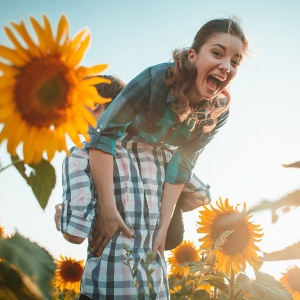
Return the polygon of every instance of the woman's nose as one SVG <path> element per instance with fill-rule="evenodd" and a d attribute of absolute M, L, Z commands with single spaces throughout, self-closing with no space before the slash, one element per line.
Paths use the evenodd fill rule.
<path fill-rule="evenodd" d="M 227 73 L 230 73 L 230 65 L 231 67 L 230 62 L 230 60 L 228 59 L 223 59 L 220 65 L 219 64 L 219 68 Z"/>

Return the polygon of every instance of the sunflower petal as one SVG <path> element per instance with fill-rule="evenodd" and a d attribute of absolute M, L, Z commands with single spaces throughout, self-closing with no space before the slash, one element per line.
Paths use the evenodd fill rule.
<path fill-rule="evenodd" d="M 0 46 L 0 57 L 2 57 L 7 60 L 8 60 L 14 65 L 18 67 L 19 67 L 23 66 L 26 62 L 16 51 L 5 46 L 1 45 Z"/>
<path fill-rule="evenodd" d="M 68 58 L 67 63 L 73 65 L 71 66 L 76 66 L 80 63 L 83 58 L 86 51 L 90 43 L 90 35 L 88 35 L 79 45 L 78 49 L 76 49 L 76 53 L 74 50 L 73 55 L 70 55 L 69 60 Z"/>
<path fill-rule="evenodd" d="M 12 30 L 6 26 L 4 28 L 6 34 L 12 43 L 15 47 L 18 54 L 22 59 L 23 61 L 27 62 L 31 59 L 30 58 L 29 52 L 25 49 L 23 47 L 17 39 L 12 32 Z"/>
<path fill-rule="evenodd" d="M 11 23 L 12 25 L 22 38 L 27 45 L 28 46 L 28 50 L 33 56 L 37 57 L 41 57 L 41 53 L 42 53 L 32 39 L 29 34 L 24 23 L 24 21 L 21 21 L 20 24 L 13 23 L 13 22 Z"/>
<path fill-rule="evenodd" d="M 19 69 L 15 68 L 14 66 L 5 64 L 2 62 L 0 62 L 0 71 L 2 71 L 5 76 L 12 77 L 16 76 L 20 73 Z"/>
<path fill-rule="evenodd" d="M 38 39 L 39 43 L 40 51 L 41 51 L 43 56 L 45 56 L 47 53 L 47 40 L 45 39 L 46 33 L 43 29 L 42 27 L 35 18 L 31 17 L 30 18 L 30 19 L 32 26 L 34 29 Z"/>
<path fill-rule="evenodd" d="M 53 36 L 51 25 L 49 20 L 46 15 L 43 15 L 44 26 L 45 28 L 45 33 L 47 45 L 49 49 L 51 54 L 55 53 L 55 47 L 56 45 L 54 41 Z"/>
<path fill-rule="evenodd" d="M 57 29 L 57 33 L 55 42 L 58 46 L 60 44 L 62 39 L 66 40 L 67 38 L 68 40 L 68 34 L 69 30 L 67 18 L 64 16 L 66 15 L 62 15 L 59 21 L 59 23 Z"/>

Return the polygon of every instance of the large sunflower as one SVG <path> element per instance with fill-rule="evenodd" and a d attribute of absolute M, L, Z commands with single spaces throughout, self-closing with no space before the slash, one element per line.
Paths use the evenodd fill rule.
<path fill-rule="evenodd" d="M 32 38 L 26 28 L 24 21 L 19 24 L 11 22 L 13 28 L 20 37 L 18 38 L 11 28 L 4 27 L 5 32 L 14 47 L 13 49 L 0 44 L 0 123 L 4 125 L 0 134 L 0 143 L 7 139 L 7 149 L 10 154 L 16 155 L 18 145 L 23 145 L 23 154 L 25 163 L 38 163 L 45 156 L 49 161 L 53 158 L 55 151 L 67 150 L 66 141 L 66 133 L 77 146 L 81 145 L 79 133 L 88 139 L 88 125 L 96 125 L 96 120 L 86 107 L 93 107 L 94 103 L 105 103 L 108 99 L 101 98 L 98 94 L 94 85 L 103 82 L 110 82 L 106 79 L 92 76 L 99 73 L 108 67 L 104 64 L 88 68 L 79 65 L 90 43 L 90 35 L 86 29 L 81 30 L 73 39 L 69 39 L 69 29 L 66 17 L 62 16 L 59 21 L 56 36 L 52 32 L 51 25 L 47 17 L 43 14 L 43 26 L 31 16 L 30 21 L 37 37 L 36 41 Z"/>
<path fill-rule="evenodd" d="M 294 300 L 300 300 L 300 268 L 296 266 L 294 266 L 287 269 L 287 270 L 280 279 L 280 281 L 289 291 L 292 295 Z"/>
<path fill-rule="evenodd" d="M 174 249 L 170 251 L 170 256 L 168 260 L 170 264 L 172 274 L 177 275 L 175 276 L 180 276 L 184 274 L 184 267 L 179 265 L 195 261 L 200 260 L 200 256 L 199 251 L 196 247 L 193 242 L 188 240 L 188 241 L 185 240 L 178 246 Z"/>
<path fill-rule="evenodd" d="M 229 205 L 227 198 L 223 204 L 221 197 L 217 203 L 217 209 L 210 204 L 210 208 L 206 206 L 199 214 L 199 219 L 197 232 L 206 235 L 198 240 L 202 243 L 200 248 L 211 249 L 219 239 L 224 232 L 231 232 L 221 246 L 216 249 L 216 267 L 229 275 L 231 267 L 235 273 L 238 273 L 246 268 L 246 261 L 255 268 L 259 268 L 260 264 L 259 258 L 256 251 L 261 251 L 255 243 L 256 242 L 261 241 L 262 234 L 260 225 L 255 225 L 249 221 L 252 216 L 247 214 L 246 210 L 246 206 L 245 202 L 242 211 Z"/>
<path fill-rule="evenodd" d="M 64 256 L 60 255 L 60 261 L 59 259 L 55 259 L 56 266 L 55 275 L 55 286 L 61 290 L 62 291 L 67 290 L 71 290 L 75 292 L 76 294 L 79 293 L 80 289 L 80 282 L 84 267 L 83 260 L 78 261 L 74 259 Z"/>

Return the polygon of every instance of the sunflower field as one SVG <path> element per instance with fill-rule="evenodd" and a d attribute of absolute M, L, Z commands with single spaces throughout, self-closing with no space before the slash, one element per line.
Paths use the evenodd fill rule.
<path fill-rule="evenodd" d="M 11 164 L 4 167 L 0 166 L 0 172 L 4 172 L 10 166 L 16 169 L 32 190 L 41 208 L 45 208 L 56 181 L 55 170 L 51 163 L 56 152 L 68 152 L 66 141 L 67 136 L 77 146 L 81 145 L 79 134 L 88 140 L 88 128 L 95 125 L 96 121 L 87 108 L 92 108 L 95 103 L 104 103 L 109 100 L 99 96 L 93 85 L 108 80 L 92 77 L 106 70 L 107 65 L 103 64 L 87 67 L 79 66 L 90 41 L 90 35 L 85 29 L 70 38 L 67 18 L 63 15 L 59 20 L 56 33 L 54 34 L 49 20 L 44 14 L 41 23 L 31 16 L 30 21 L 37 40 L 35 40 L 23 21 L 3 28 L 13 47 L 0 45 L 0 143 L 5 143 L 11 158 Z M 273 222 L 277 222 L 279 209 L 287 214 L 292 209 L 300 206 L 300 191 L 298 190 L 274 202 L 264 201 L 248 210 L 245 203 L 234 206 L 230 204 L 230 199 L 219 198 L 216 203 L 204 206 L 199 209 L 195 232 L 198 242 L 186 240 L 166 255 L 171 299 L 190 300 L 196 299 L 213 300 L 240 300 L 245 299 L 300 300 L 300 265 L 291 265 L 282 275 L 281 280 L 277 280 L 270 274 L 259 271 L 264 262 L 300 259 L 300 240 L 277 252 L 265 252 L 259 247 L 264 235 L 263 228 L 253 220 L 257 211 L 271 210 Z M 24 300 L 35 299 L 79 299 L 81 275 L 84 269 L 84 261 L 61 255 L 59 258 L 53 258 L 48 251 L 19 233 L 7 233 L 4 227 L 0 227 L 0 299 Z M 153 299 L 149 280 L 149 294 L 140 295 L 140 299 Z M 300 168 L 300 161 L 283 166 L 289 168 Z M 245 271 L 251 266 L 256 278 L 250 278 Z M 124 244 L 130 262 L 130 250 Z M 149 252 L 149 266 L 153 257 Z M 133 282 L 136 270 L 132 269 Z M 148 269 L 148 275 L 154 270 Z"/>

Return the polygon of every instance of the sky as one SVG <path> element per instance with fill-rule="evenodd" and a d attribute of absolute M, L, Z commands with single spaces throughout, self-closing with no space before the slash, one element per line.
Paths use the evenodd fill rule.
<path fill-rule="evenodd" d="M 248 209 L 265 199 L 274 201 L 300 188 L 300 169 L 283 168 L 282 164 L 294 162 L 300 160 L 299 118 L 300 104 L 299 86 L 300 70 L 300 57 L 298 53 L 300 46 L 300 2 L 296 0 L 217 0 L 213 1 L 193 0 L 186 1 L 172 0 L 89 0 L 85 1 L 71 0 L 0 0 L 0 44 L 11 46 L 3 30 L 11 21 L 18 22 L 23 18 L 29 26 L 28 17 L 32 16 L 41 21 L 43 13 L 47 15 L 55 29 L 61 15 L 65 14 L 68 19 L 72 38 L 81 29 L 88 27 L 92 37 L 91 44 L 82 62 L 86 67 L 105 62 L 109 67 L 104 74 L 115 74 L 127 83 L 144 69 L 149 66 L 169 61 L 173 50 L 177 48 L 189 47 L 198 29 L 210 19 L 235 15 L 241 18 L 243 28 L 250 43 L 249 55 L 245 59 L 240 68 L 237 76 L 230 89 L 232 100 L 229 120 L 207 147 L 199 159 L 195 171 L 200 178 L 211 186 L 212 205 L 220 198 L 229 200 L 232 205 L 247 203 Z M 12 166 L 0 173 L 0 225 L 4 226 L 7 233 L 18 231 L 50 252 L 56 258 L 63 254 L 78 259 L 86 259 L 86 243 L 79 245 L 72 245 L 65 241 L 54 225 L 54 206 L 60 202 L 62 193 L 61 180 L 61 164 L 65 153 L 58 153 L 51 162 L 56 169 L 57 182 L 45 210 L 41 209 L 30 188 Z M 258 245 L 264 253 L 279 250 L 300 240 L 300 232 L 295 228 L 300 228 L 300 207 L 281 216 L 275 224 L 271 224 L 271 213 L 267 211 L 253 214 L 252 221 L 262 226 L 265 235 Z M 279 278 L 287 266 L 296 265 L 300 266 L 300 260 L 266 263 L 262 266 L 262 271 Z M 184 214 L 185 230 L 185 238 L 197 242 L 199 236 L 196 232 L 196 222 L 198 218 L 198 211 Z M 9 158 L 4 145 L 0 145 L 0 162 L 2 166 L 9 164 Z"/>

